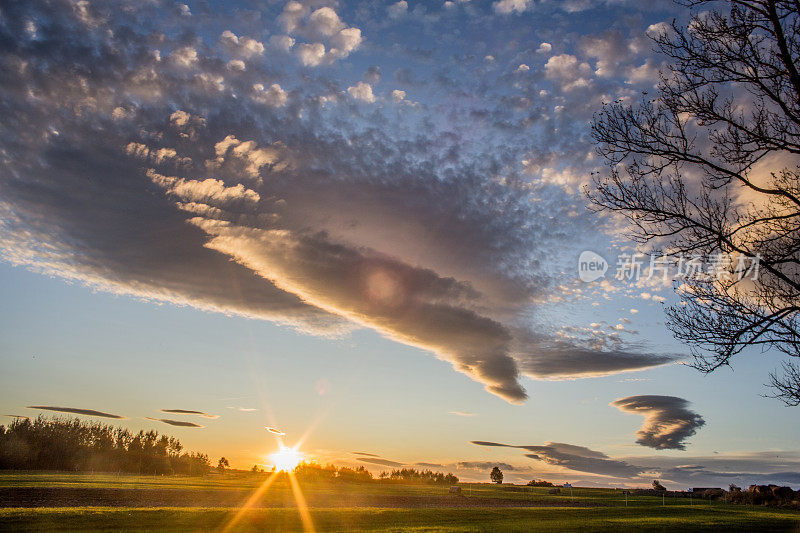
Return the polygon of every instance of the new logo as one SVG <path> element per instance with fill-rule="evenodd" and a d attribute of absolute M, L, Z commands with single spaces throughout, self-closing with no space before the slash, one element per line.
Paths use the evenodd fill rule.
<path fill-rule="evenodd" d="M 608 263 L 603 257 L 596 253 L 588 250 L 581 253 L 578 260 L 578 276 L 581 281 L 586 282 L 591 282 L 603 277 L 608 269 Z"/>

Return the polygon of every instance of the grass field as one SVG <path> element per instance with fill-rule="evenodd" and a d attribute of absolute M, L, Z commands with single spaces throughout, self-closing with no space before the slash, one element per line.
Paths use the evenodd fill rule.
<path fill-rule="evenodd" d="M 610 489 L 573 489 L 573 497 L 564 491 L 558 495 L 548 494 L 545 488 L 481 484 L 462 486 L 463 496 L 449 495 L 446 487 L 395 484 L 301 483 L 301 488 L 310 510 L 305 525 L 321 531 L 800 531 L 800 512 L 773 508 L 732 505 L 716 501 L 679 499 L 633 496 L 626 502 L 621 492 Z M 245 500 L 265 481 L 264 477 L 234 474 L 201 478 L 32 473 L 0 474 L 0 529 L 20 531 L 60 530 L 153 531 L 221 531 L 230 523 Z M 303 531 L 304 527 L 289 483 L 284 478 L 272 484 L 236 524 L 235 531 Z"/>

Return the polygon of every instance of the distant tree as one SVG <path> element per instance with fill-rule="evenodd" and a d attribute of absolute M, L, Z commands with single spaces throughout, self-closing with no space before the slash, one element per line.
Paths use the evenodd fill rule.
<path fill-rule="evenodd" d="M 499 467 L 495 466 L 492 470 L 490 474 L 491 481 L 498 484 L 502 484 L 504 475 L 503 474 Z"/>
<path fill-rule="evenodd" d="M 221 457 L 218 462 L 217 469 L 221 474 L 225 472 L 225 469 L 229 467 L 230 466 L 229 462 L 225 457 Z"/>
<path fill-rule="evenodd" d="M 298 479 L 306 481 L 330 481 L 335 479 L 339 469 L 334 465 L 329 464 L 325 466 L 312 462 L 305 462 L 305 461 L 298 464 L 294 470 L 294 474 Z"/>
<path fill-rule="evenodd" d="M 729 487 L 729 492 L 740 492 L 741 490 L 742 489 L 738 486 L 734 484 L 730 484 Z"/>
<path fill-rule="evenodd" d="M 654 490 L 661 491 L 666 491 L 667 489 L 661 484 L 659 480 L 653 480 L 652 485 Z"/>
<path fill-rule="evenodd" d="M 368 482 L 373 480 L 372 474 L 363 466 L 359 466 L 354 469 L 346 467 L 340 467 L 336 473 L 336 479 L 348 482 Z"/>
<path fill-rule="evenodd" d="M 206 474 L 210 466 L 207 455 L 199 453 L 185 453 L 181 442 L 175 438 L 160 435 L 155 431 L 132 433 L 127 429 L 78 419 L 48 418 L 40 417 L 34 420 L 20 418 L 11 422 L 8 427 L 0 427 L 0 469 L 91 471 L 202 475 Z"/>
<path fill-rule="evenodd" d="M 376 481 L 368 470 L 362 465 L 355 468 L 345 467 L 339 467 L 330 464 L 323 466 L 313 462 L 302 462 L 294 469 L 294 475 L 299 479 L 307 481 L 332 481 L 356 483 L 363 483 Z M 377 481 L 388 483 L 409 483 L 420 484 L 453 485 L 458 483 L 458 478 L 452 474 L 445 474 L 428 470 L 421 471 L 411 468 L 403 468 L 388 472 L 384 471 L 379 474 Z"/>
<path fill-rule="evenodd" d="M 262 467 L 261 468 L 258 464 L 254 464 L 250 471 L 253 473 L 260 473 L 264 471 Z"/>
<path fill-rule="evenodd" d="M 667 324 L 676 338 L 692 346 L 693 366 L 706 373 L 730 364 L 731 359 L 750 346 L 775 349 L 790 357 L 770 379 L 773 396 L 792 406 L 800 405 L 800 365 L 795 362 L 800 356 L 800 168 L 797 164 L 800 147 L 800 4 L 797 0 L 682 0 L 677 3 L 698 9 L 685 28 L 674 22 L 653 36 L 656 47 L 668 59 L 668 70 L 661 75 L 655 99 L 645 95 L 638 106 L 619 100 L 605 106 L 592 123 L 592 134 L 610 171 L 585 191 L 596 209 L 622 215 L 629 223 L 632 238 L 657 253 L 704 258 L 713 274 L 676 280 L 675 289 L 683 301 L 667 309 Z M 759 258 L 757 280 L 741 279 L 742 265 L 747 258 Z M 725 3 L 730 9 L 718 10 Z"/>
<path fill-rule="evenodd" d="M 391 481 L 398 481 L 406 483 L 417 483 L 443 485 L 452 485 L 458 483 L 458 478 L 450 473 L 446 474 L 429 470 L 420 471 L 412 468 L 395 469 L 388 473 L 382 472 L 379 478 Z"/>
<path fill-rule="evenodd" d="M 555 485 L 554 484 L 548 481 L 544 480 L 532 480 L 527 483 L 528 486 L 541 487 L 552 487 Z"/>

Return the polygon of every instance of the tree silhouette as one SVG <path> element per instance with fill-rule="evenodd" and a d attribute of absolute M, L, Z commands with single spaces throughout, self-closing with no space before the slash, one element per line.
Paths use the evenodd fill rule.
<path fill-rule="evenodd" d="M 632 106 L 620 101 L 605 105 L 592 123 L 592 132 L 610 174 L 596 177 L 586 192 L 594 208 L 623 216 L 629 223 L 632 238 L 657 253 L 708 258 L 716 275 L 688 276 L 673 283 L 682 301 L 667 309 L 667 323 L 676 338 L 689 344 L 694 358 L 692 366 L 706 373 L 731 363 L 730 359 L 752 345 L 789 355 L 780 372 L 771 373 L 772 396 L 789 405 L 800 405 L 800 368 L 795 361 L 800 355 L 800 167 L 796 162 L 800 151 L 800 3 L 796 0 L 729 0 L 726 12 L 712 10 L 719 2 L 688 0 L 678 2 L 694 10 L 687 28 L 674 23 L 653 37 L 657 49 L 665 55 L 670 67 L 661 73 L 657 97 Z M 758 279 L 741 275 L 747 258 L 758 258 Z"/>
<path fill-rule="evenodd" d="M 94 422 L 72 419 L 40 417 L 34 420 L 19 417 L 7 426 L 0 425 L 0 469 L 51 470 L 123 472 L 143 474 L 178 474 L 205 475 L 210 467 L 207 455 L 199 453 L 185 453 L 179 439 L 161 435 L 154 431 L 133 433 L 127 429 Z"/>
<path fill-rule="evenodd" d="M 652 485 L 654 490 L 661 491 L 666 491 L 667 489 L 661 484 L 659 480 L 653 480 Z"/>
<path fill-rule="evenodd" d="M 492 470 L 490 474 L 491 481 L 498 484 L 502 484 L 504 475 L 503 474 L 499 467 L 495 466 Z"/>
<path fill-rule="evenodd" d="M 221 474 L 224 474 L 226 468 L 230 467 L 229 461 L 224 457 L 221 457 L 218 462 L 217 469 Z"/>

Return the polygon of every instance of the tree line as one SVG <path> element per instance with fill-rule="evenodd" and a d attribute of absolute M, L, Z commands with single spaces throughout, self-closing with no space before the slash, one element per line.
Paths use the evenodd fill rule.
<path fill-rule="evenodd" d="M 434 472 L 430 470 L 419 471 L 412 468 L 404 468 L 381 473 L 378 479 L 408 483 L 415 483 L 445 485 L 454 485 L 459 482 L 459 478 L 451 473 L 444 474 L 440 472 Z"/>
<path fill-rule="evenodd" d="M 77 418 L 71 419 L 39 417 L 33 420 L 25 418 L 17 418 L 7 426 L 0 425 L 0 469 L 122 472 L 142 474 L 176 474 L 199 475 L 207 473 L 211 467 L 207 454 L 184 451 L 181 442 L 173 437 L 162 435 L 153 430 L 134 433 L 127 429 L 96 422 L 83 421 Z"/>
<path fill-rule="evenodd" d="M 207 454 L 186 451 L 178 439 L 153 430 L 134 433 L 127 429 L 97 422 L 85 421 L 77 418 L 41 417 L 35 419 L 17 418 L 7 426 L 0 425 L 0 469 L 30 470 L 121 472 L 139 474 L 159 474 L 206 475 L 212 468 Z M 295 467 L 294 474 L 299 479 L 308 481 L 381 482 L 393 482 L 447 485 L 457 484 L 459 480 L 454 474 L 404 468 L 383 472 L 376 478 L 363 466 L 354 468 L 305 462 Z M 228 460 L 223 457 L 218 461 L 217 470 L 223 472 L 230 466 Z M 256 464 L 250 472 L 267 473 Z"/>
<path fill-rule="evenodd" d="M 453 474 L 408 468 L 394 469 L 390 471 L 383 471 L 376 477 L 362 465 L 355 468 L 345 467 L 340 467 L 330 464 L 324 466 L 313 462 L 301 462 L 293 471 L 296 478 L 305 481 L 377 482 L 390 483 L 443 485 L 454 485 L 459 482 L 459 478 Z M 250 472 L 265 472 L 255 465 Z"/>

